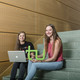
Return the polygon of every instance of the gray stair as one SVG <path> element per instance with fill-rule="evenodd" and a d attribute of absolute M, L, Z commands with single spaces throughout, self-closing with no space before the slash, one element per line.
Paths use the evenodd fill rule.
<path fill-rule="evenodd" d="M 80 41 L 77 41 L 73 42 L 64 42 L 63 45 L 63 49 L 80 49 Z"/>
<path fill-rule="evenodd" d="M 10 80 L 10 75 L 6 76 L 5 76 L 1 79 L 4 80 Z"/>
<path fill-rule="evenodd" d="M 79 36 L 80 34 L 79 35 L 80 31 L 80 30 L 72 30 L 74 31 L 70 31 L 58 32 L 59 37 L 60 36 L 68 36 L 66 35 L 71 36 L 75 36 L 75 35 Z"/>
<path fill-rule="evenodd" d="M 67 42 L 73 42 L 80 41 L 80 36 L 78 37 L 79 36 L 75 37 L 72 37 L 66 36 L 62 38 L 61 37 L 63 44 L 65 42 L 69 43 Z"/>
<path fill-rule="evenodd" d="M 80 60 L 66 60 L 66 68 L 73 68 L 80 69 Z"/>
<path fill-rule="evenodd" d="M 41 80 L 45 78 L 51 80 L 51 79 L 64 80 L 80 80 L 80 72 L 67 71 L 63 70 L 65 71 L 62 70 L 58 71 L 60 70 L 56 71 L 43 71 L 39 73 L 36 77 L 40 78 L 38 79 L 43 78 Z M 39 74 L 40 74 L 40 75 L 39 76 Z"/>
<path fill-rule="evenodd" d="M 40 78 L 36 77 L 32 80 L 59 80 L 57 79 L 52 79 L 48 78 L 50 79 L 46 78 Z"/>
<path fill-rule="evenodd" d="M 69 60 L 73 59 L 71 60 L 75 59 L 78 60 L 79 59 L 80 61 L 80 49 L 64 49 L 63 51 L 63 55 L 64 59 L 71 59 Z"/>

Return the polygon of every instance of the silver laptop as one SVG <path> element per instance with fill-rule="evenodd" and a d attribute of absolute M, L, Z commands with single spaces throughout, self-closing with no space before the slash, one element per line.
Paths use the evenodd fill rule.
<path fill-rule="evenodd" d="M 23 51 L 8 51 L 9 61 L 12 62 L 27 62 L 25 52 Z"/>

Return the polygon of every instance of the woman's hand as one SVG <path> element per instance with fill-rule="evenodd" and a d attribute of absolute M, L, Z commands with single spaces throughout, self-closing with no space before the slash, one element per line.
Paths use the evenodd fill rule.
<path fill-rule="evenodd" d="M 40 60 L 39 60 L 34 59 L 30 61 L 34 62 L 41 62 L 41 60 Z"/>
<path fill-rule="evenodd" d="M 45 62 L 45 60 L 40 61 L 43 62 Z"/>
<path fill-rule="evenodd" d="M 25 59 L 28 60 L 28 58 Z"/>
<path fill-rule="evenodd" d="M 31 58 L 34 59 L 35 57 L 34 53 L 31 53 Z"/>

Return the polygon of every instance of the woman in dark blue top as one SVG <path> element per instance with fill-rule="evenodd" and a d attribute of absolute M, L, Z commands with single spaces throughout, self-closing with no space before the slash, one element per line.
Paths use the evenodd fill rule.
<path fill-rule="evenodd" d="M 16 77 L 17 70 L 19 67 L 19 73 L 18 80 L 25 80 L 23 78 L 26 71 L 27 73 L 27 69 L 28 63 L 26 62 L 14 62 L 11 72 L 11 75 L 10 80 L 16 80 L 15 76 Z M 29 45 L 31 47 L 29 48 L 33 50 L 34 48 L 33 44 L 31 42 L 27 42 L 26 39 L 26 33 L 23 31 L 21 31 L 18 35 L 17 39 L 16 50 L 22 50 L 26 51 L 28 48 Z M 35 55 L 33 54 L 35 53 L 31 53 L 31 56 Z M 26 53 L 26 57 L 27 59 L 27 55 Z"/>

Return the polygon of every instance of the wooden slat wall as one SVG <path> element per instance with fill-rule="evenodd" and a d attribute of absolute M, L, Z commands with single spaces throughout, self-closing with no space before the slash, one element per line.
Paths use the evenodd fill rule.
<path fill-rule="evenodd" d="M 36 5 L 36 0 L 0 0 L 1 3 L 5 3 L 16 6 L 30 10 L 35 11 Z"/>
<path fill-rule="evenodd" d="M 59 2 L 57 1 L 59 0 L 48 0 L 50 1 L 46 0 L 37 0 L 38 4 L 37 11 L 52 17 L 52 18 L 56 18 L 61 20 L 62 22 L 62 20 L 67 21 L 72 23 L 79 24 L 80 25 L 79 21 L 80 23 L 80 18 L 79 20 L 80 16 L 79 17 L 80 13 L 80 12 L 77 11 L 69 7 L 68 7 L 65 5 Z M 63 1 L 65 0 L 60 0 Z M 66 2 L 67 0 L 64 1 Z M 45 4 L 45 5 L 44 6 L 44 4 Z"/>
<path fill-rule="evenodd" d="M 0 33 L 0 61 L 3 61 L 8 60 L 8 55 L 7 51 L 10 50 L 14 50 L 15 45 L 16 43 L 15 44 L 16 40 L 16 35 L 14 34 L 4 33 Z"/>
<path fill-rule="evenodd" d="M 56 0 L 62 3 L 68 7 L 72 7 L 70 8 L 77 10 L 75 11 L 80 11 L 80 0 Z"/>
<path fill-rule="evenodd" d="M 13 22 L 12 27 L 16 27 L 13 29 L 14 28 L 9 28 L 10 31 L 12 29 L 14 31 L 21 31 L 17 29 L 19 29 L 19 27 L 23 29 L 25 32 L 26 30 L 28 34 L 28 32 L 30 33 L 39 34 L 37 33 L 42 34 L 43 34 L 44 33 L 45 25 L 49 23 L 53 23 L 57 28 L 58 29 L 57 31 L 65 31 L 69 30 L 80 29 L 79 27 L 80 25 L 80 17 L 79 19 L 80 12 L 74 9 L 77 9 L 78 6 L 79 9 L 79 0 L 75 1 L 75 0 L 49 0 L 50 1 L 46 0 L 22 0 L 24 1 L 20 0 L 22 1 L 16 0 L 0 0 L 1 4 L 5 4 L 1 6 L 3 7 L 3 6 L 5 7 L 1 10 L 7 10 L 2 13 L 3 15 L 4 16 L 4 14 L 3 13 L 6 12 L 6 15 L 5 16 L 8 16 L 6 18 L 9 18 L 7 25 L 11 26 L 12 25 L 8 23 L 11 22 L 12 24 Z M 63 26 L 64 27 L 63 30 L 61 29 L 59 30 L 58 28 Z M 8 13 L 11 11 L 13 13 Z M 13 17 L 11 16 L 15 16 L 15 18 Z M 1 22 L 2 24 L 2 20 L 1 18 Z M 42 29 L 41 27 L 43 27 L 43 31 Z M 4 21 L 6 22 L 7 19 Z M 31 26 L 32 30 L 30 29 Z M 43 18 L 44 16 L 46 18 Z M 37 20 L 41 19 L 40 20 L 40 21 Z M 40 24 L 37 23 L 40 22 Z M 0 24 L 0 25 L 4 26 L 1 24 Z M 18 22 L 20 21 L 21 23 Z M 69 27 L 71 28 L 66 28 Z M 3 27 L 2 30 L 4 29 Z M 76 6 L 74 6 L 75 4 Z M 43 17 L 41 17 L 42 15 Z M 17 19 L 17 23 L 16 21 Z M 45 24 L 44 22 L 45 20 Z M 56 21 L 56 25 L 55 23 Z M 29 31 L 31 30 L 31 32 Z M 29 5 L 26 5 L 27 4 Z M 69 7 L 70 6 L 72 7 Z M 42 30 L 42 33 L 41 32 Z"/>
<path fill-rule="evenodd" d="M 5 62 L 1 62 L 0 65 L 0 74 L 8 67 L 13 63 Z M 0 78 L 0 80 L 1 80 L 1 79 Z"/>
<path fill-rule="evenodd" d="M 3 31 L 14 32 L 18 32 L 22 30 L 28 33 L 35 33 L 35 13 L 30 12 L 25 10 L 19 9 L 8 5 L 2 4 L 0 4 L 0 16 L 1 14 L 0 21 L 0 27 L 1 29 L 0 30 Z"/>
<path fill-rule="evenodd" d="M 42 42 L 40 38 L 41 37 L 42 37 L 45 31 L 45 26 L 50 23 L 55 25 L 57 31 L 63 31 L 76 30 L 80 29 L 80 0 L 0 0 L 0 61 L 4 61 L 8 59 L 7 51 L 10 50 L 14 50 L 14 48 L 16 41 L 17 33 L 20 31 L 25 31 L 27 34 L 27 40 L 32 42 L 33 43 L 34 43 L 37 41 L 37 44 L 39 39 L 39 42 Z"/>

